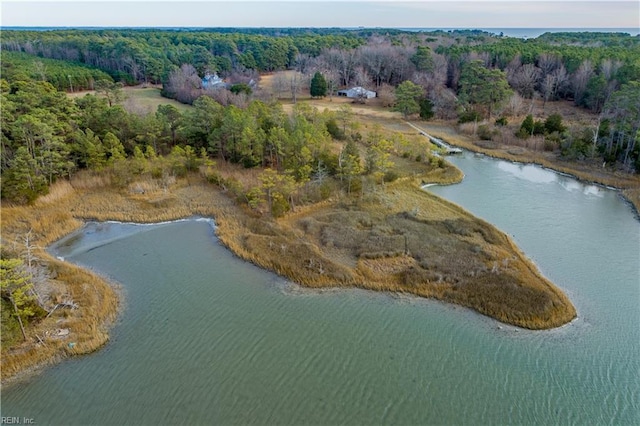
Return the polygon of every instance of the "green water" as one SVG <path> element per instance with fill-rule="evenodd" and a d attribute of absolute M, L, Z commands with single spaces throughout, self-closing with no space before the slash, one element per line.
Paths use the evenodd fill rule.
<path fill-rule="evenodd" d="M 462 185 L 429 188 L 499 226 L 538 264 L 544 274 L 565 290 L 578 308 L 579 319 L 557 330 L 532 332 L 507 326 L 459 307 L 421 299 L 353 290 L 310 291 L 237 259 L 217 243 L 211 222 L 195 220 L 149 226 L 110 223 L 88 224 L 84 231 L 53 248 L 58 255 L 98 271 L 123 284 L 125 307 L 108 345 L 98 353 L 64 362 L 27 381 L 10 386 L 2 391 L 2 416 L 32 417 L 38 424 L 548 424 L 638 424 L 640 420 L 640 225 L 629 207 L 612 191 L 583 184 L 541 169 L 515 165 L 466 154 L 454 160 L 467 176 Z"/>

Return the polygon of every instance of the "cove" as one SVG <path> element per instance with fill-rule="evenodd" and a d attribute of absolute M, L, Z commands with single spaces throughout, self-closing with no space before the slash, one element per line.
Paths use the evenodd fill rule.
<path fill-rule="evenodd" d="M 238 259 L 217 242 L 211 222 L 193 220 L 147 226 L 112 223 L 88 224 L 83 230 L 52 248 L 57 255 L 106 275 L 123 285 L 124 308 L 107 347 L 94 354 L 67 361 L 2 391 L 2 416 L 32 417 L 39 424 L 338 424 L 599 423 L 638 424 L 640 392 L 638 382 L 640 338 L 638 293 L 640 226 L 629 207 L 612 191 L 583 183 L 533 166 L 512 164 L 466 153 L 452 160 L 467 176 L 461 185 L 428 188 L 507 231 L 548 278 L 565 290 L 578 309 L 578 318 L 567 326 L 549 331 L 527 331 L 504 325 L 466 309 L 422 299 L 354 290 L 308 291 Z"/>

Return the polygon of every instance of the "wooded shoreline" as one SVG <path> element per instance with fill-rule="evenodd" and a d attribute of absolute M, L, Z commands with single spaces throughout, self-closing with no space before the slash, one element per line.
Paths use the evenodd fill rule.
<path fill-rule="evenodd" d="M 432 132 L 433 136 L 437 137 L 453 146 L 461 148 L 493 158 L 504 160 L 519 164 L 527 164 L 536 165 L 555 172 L 567 175 L 584 183 L 597 185 L 620 191 L 621 196 L 628 202 L 633 209 L 636 216 L 640 217 L 640 176 L 628 173 L 599 169 L 593 164 L 587 163 L 583 164 L 573 161 L 563 161 L 553 156 L 524 149 L 516 149 L 512 146 L 504 145 L 499 145 L 490 148 L 484 147 L 477 141 L 459 134 L 450 123 L 442 122 L 426 122 L 419 125 Z"/>

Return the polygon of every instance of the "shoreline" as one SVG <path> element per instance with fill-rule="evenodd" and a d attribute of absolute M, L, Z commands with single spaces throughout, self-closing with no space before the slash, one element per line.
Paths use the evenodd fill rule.
<path fill-rule="evenodd" d="M 544 170 L 552 172 L 562 176 L 574 179 L 577 181 L 586 185 L 591 185 L 617 192 L 619 197 L 630 207 L 635 217 L 640 221 L 640 198 L 636 202 L 624 193 L 631 188 L 622 188 L 614 186 L 594 180 L 590 180 L 582 178 L 574 174 L 554 168 L 544 164 L 535 161 L 529 162 L 521 160 L 517 160 L 496 156 L 490 155 L 484 152 L 474 151 L 465 147 L 463 149 L 473 154 L 480 155 L 494 159 L 501 160 L 517 165 L 533 165 L 539 167 Z M 437 184 L 426 184 L 429 185 L 439 185 Z"/>
<path fill-rule="evenodd" d="M 594 185 L 618 191 L 620 195 L 632 208 L 635 216 L 640 220 L 640 176 L 631 174 L 620 176 L 614 176 L 618 172 L 605 170 L 606 176 L 597 176 L 598 170 L 584 164 L 585 170 L 579 170 L 580 163 L 571 163 L 564 165 L 552 159 L 541 158 L 540 153 L 521 147 L 501 145 L 495 148 L 487 148 L 477 145 L 468 137 L 458 132 L 454 125 L 448 122 L 420 122 L 420 126 L 428 127 L 432 126 L 432 130 L 425 130 L 430 134 L 444 141 L 454 147 L 458 147 L 477 154 L 510 162 L 514 164 L 534 165 L 577 180 L 582 183 Z M 520 154 L 507 151 L 515 148 L 522 150 Z M 452 134 L 443 135 L 444 131 L 452 132 Z"/>
<path fill-rule="evenodd" d="M 557 299 L 557 305 L 568 307 L 567 316 L 548 323 L 532 323 L 528 326 L 515 322 L 510 315 L 483 309 L 482 294 L 467 299 L 464 295 L 449 294 L 456 289 L 438 281 L 427 286 L 408 287 L 396 278 L 398 264 L 416 263 L 406 255 L 396 252 L 389 255 L 360 258 L 353 267 L 348 266 L 308 240 L 299 245 L 301 230 L 297 228 L 299 221 L 327 211 L 340 213 L 340 199 L 302 208 L 278 220 L 259 220 L 218 189 L 192 177 L 176 184 L 168 194 L 148 194 L 142 197 L 106 188 L 75 189 L 68 182 L 66 191 L 56 199 L 38 202 L 33 207 L 4 208 L 3 235 L 16 235 L 27 226 L 35 228 L 41 245 L 48 246 L 80 229 L 88 220 L 152 224 L 200 217 L 210 221 L 221 244 L 239 258 L 279 275 L 301 286 L 311 288 L 352 287 L 375 291 L 410 294 L 468 308 L 505 324 L 532 329 L 551 329 L 570 322 L 575 318 L 575 308 L 561 290 L 539 273 L 536 267 L 505 234 L 455 204 L 427 192 L 419 186 L 419 178 L 402 178 L 384 188 L 362 206 L 352 205 L 385 217 L 407 215 L 397 207 L 406 204 L 406 199 L 413 200 L 424 214 L 422 218 L 409 219 L 410 223 L 438 223 L 443 217 L 470 222 L 466 226 L 477 226 L 481 236 L 476 244 L 485 244 L 483 238 L 493 240 L 487 247 L 488 252 L 501 256 L 515 256 L 516 268 L 528 277 L 543 284 L 540 290 Z M 55 269 L 67 286 L 81 288 L 82 284 L 66 281 L 63 273 L 90 276 L 102 284 L 97 299 L 83 302 L 81 308 L 93 312 L 97 306 L 107 305 L 94 316 L 87 332 L 74 349 L 65 348 L 66 340 L 44 354 L 39 354 L 6 368 L 7 354 L 3 351 L 2 385 L 8 385 L 37 373 L 47 366 L 71 356 L 95 352 L 109 341 L 109 332 L 122 309 L 123 295 L 117 284 L 109 282 L 107 278 L 68 262 L 57 260 L 47 251 L 37 253 Z M 282 252 L 270 253 L 262 246 L 266 241 L 286 243 L 296 254 L 319 260 L 326 271 L 310 273 L 302 262 L 287 264 Z M 458 172 L 456 179 L 441 173 L 430 177 L 448 184 L 463 177 L 457 168 L 450 167 Z M 445 228 L 442 235 L 454 242 L 461 242 L 461 236 Z M 271 238 L 256 229 L 265 226 L 275 235 Z M 48 325 L 37 324 L 34 331 L 39 332 Z M 83 333 L 71 327 L 75 339 Z M 53 222 L 41 221 L 42 216 L 53 218 Z M 33 341 L 29 350 L 38 352 Z M 158 197 L 165 201 L 158 206 Z"/>

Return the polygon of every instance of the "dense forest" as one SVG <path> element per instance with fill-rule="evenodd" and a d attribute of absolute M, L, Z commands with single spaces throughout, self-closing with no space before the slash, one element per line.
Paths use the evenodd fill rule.
<path fill-rule="evenodd" d="M 344 138 L 342 125 L 332 113 L 321 113 L 300 103 L 289 116 L 278 103 L 266 104 L 258 100 L 251 101 L 244 109 L 231 104 L 225 107 L 205 95 L 195 101 L 191 110 L 184 114 L 171 105 L 161 105 L 155 114 L 141 115 L 128 113 L 119 103 L 109 104 L 106 96 L 87 95 L 73 100 L 47 82 L 29 80 L 10 83 L 2 82 L 2 197 L 9 200 L 27 202 L 46 192 L 49 185 L 56 180 L 84 169 L 108 173 L 116 186 L 124 187 L 138 175 L 146 173 L 160 179 L 166 179 L 197 170 L 209 157 L 240 164 L 246 167 L 269 167 L 280 172 L 293 186 L 307 182 L 318 172 L 335 175 L 348 173 L 345 168 L 352 159 L 346 158 L 338 165 L 338 156 L 328 151 L 331 137 Z M 289 200 L 283 200 L 288 209 Z"/>
<path fill-rule="evenodd" d="M 51 182 L 83 169 L 110 170 L 123 185 L 133 174 L 148 171 L 150 161 L 167 154 L 167 160 L 152 171 L 156 176 L 187 172 L 213 157 L 250 167 L 270 167 L 300 185 L 321 172 L 342 176 L 362 171 L 354 165 L 356 149 L 345 154 L 331 153 L 327 145 L 331 138 L 346 138 L 348 110 L 335 113 L 320 113 L 299 103 L 290 117 L 276 101 L 257 92 L 260 73 L 293 70 L 301 80 L 321 77 L 324 89 L 315 95 L 333 94 L 337 88 L 359 86 L 376 91 L 384 106 L 394 107 L 406 116 L 419 113 L 422 117 L 475 122 L 479 139 L 492 139 L 500 126 L 525 112 L 528 102 L 570 101 L 593 114 L 593 126 L 570 130 L 556 114 L 538 122 L 529 114 L 518 127 L 517 138 L 544 137 L 545 147 L 573 159 L 595 158 L 630 172 L 640 171 L 640 38 L 610 33 L 553 33 L 530 40 L 507 38 L 480 31 L 429 32 L 425 33 L 394 30 L 285 29 L 220 29 L 204 30 L 107 29 L 99 30 L 2 31 L 2 198 L 25 203 L 46 192 Z M 129 114 L 120 104 L 122 84 L 163 83 L 164 94 L 194 106 L 186 114 L 169 105 L 161 106 L 154 115 Z M 232 84 L 215 89 L 204 87 L 203 76 L 217 74 Z M 71 99 L 64 92 L 96 88 L 100 94 Z M 367 141 L 383 155 L 382 141 Z M 123 164 L 127 157 L 138 160 L 138 168 Z M 297 81 L 281 80 L 286 87 L 301 84 Z M 367 168 L 371 173 L 376 161 L 369 161 Z"/>

